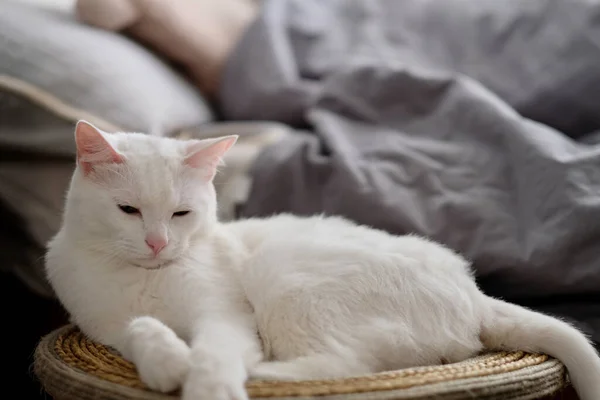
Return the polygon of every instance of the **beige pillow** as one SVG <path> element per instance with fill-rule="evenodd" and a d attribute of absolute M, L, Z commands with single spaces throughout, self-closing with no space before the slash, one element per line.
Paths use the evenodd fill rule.
<path fill-rule="evenodd" d="M 257 2 L 252 0 L 78 0 L 76 4 L 76 15 L 86 23 L 110 30 L 123 31 L 153 48 L 158 52 L 180 65 L 186 70 L 197 85 L 208 95 L 214 94 L 218 86 L 222 68 L 229 54 L 248 25 L 254 19 L 258 6 Z"/>

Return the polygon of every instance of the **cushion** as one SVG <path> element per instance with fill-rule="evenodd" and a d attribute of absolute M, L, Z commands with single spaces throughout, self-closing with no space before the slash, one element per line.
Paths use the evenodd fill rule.
<path fill-rule="evenodd" d="M 488 353 L 460 363 L 428 367 L 413 368 L 345 379 L 287 382 L 251 381 L 246 385 L 250 397 L 265 399 L 319 398 L 325 400 L 345 398 L 355 400 L 372 399 L 447 399 L 460 400 L 467 399 L 508 400 L 545 399 L 567 387 L 565 368 L 560 362 L 547 356 L 520 352 Z M 34 370 L 45 389 L 55 400 L 96 399 L 114 400 L 139 399 L 173 400 L 178 398 L 178 393 L 163 394 L 151 391 L 140 381 L 134 365 L 120 357 L 114 350 L 90 340 L 73 325 L 68 325 L 53 332 L 42 339 L 35 352 Z"/>
<path fill-rule="evenodd" d="M 121 30 L 140 40 L 183 67 L 204 92 L 214 94 L 218 86 L 222 68 L 229 54 L 248 25 L 254 18 L 258 7 L 256 0 L 173 0 L 165 1 L 159 0 L 145 1 L 123 0 L 77 0 L 76 8 L 79 18 L 89 24 L 111 30 Z"/>
<path fill-rule="evenodd" d="M 197 89 L 165 62 L 144 47 L 121 35 L 81 24 L 71 14 L 10 1 L 2 1 L 0 7 L 0 101 L 6 102 L 6 92 L 28 98 L 44 109 L 50 109 L 56 118 L 73 122 L 81 118 L 87 118 L 103 129 L 151 132 L 152 134 L 171 135 L 184 128 L 200 124 L 212 119 L 212 113 L 207 103 Z M 10 120 L 11 126 L 2 126 L 0 132 L 0 147 L 15 145 L 27 151 L 43 142 L 42 151 L 47 152 L 68 148 L 72 150 L 72 130 L 65 136 L 64 132 L 34 133 L 23 134 L 37 110 L 19 112 L 20 120 Z"/>

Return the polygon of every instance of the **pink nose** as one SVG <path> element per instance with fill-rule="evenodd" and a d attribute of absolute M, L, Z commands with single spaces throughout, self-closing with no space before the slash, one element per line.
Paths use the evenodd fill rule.
<path fill-rule="evenodd" d="M 159 254 L 162 249 L 166 246 L 168 242 L 166 238 L 160 236 L 148 235 L 145 240 L 145 242 L 152 250 L 155 256 Z"/>

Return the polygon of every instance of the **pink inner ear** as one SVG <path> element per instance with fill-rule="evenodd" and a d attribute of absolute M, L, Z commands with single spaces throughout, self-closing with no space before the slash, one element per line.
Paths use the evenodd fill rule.
<path fill-rule="evenodd" d="M 114 163 L 119 163 L 123 162 L 123 158 L 110 144 L 99 130 L 85 121 L 78 121 L 75 132 L 77 152 L 77 160 L 86 175 L 90 173 L 93 169 L 93 164 Z"/>
<path fill-rule="evenodd" d="M 203 173 L 203 177 L 207 180 L 212 180 L 216 173 L 217 168 L 222 158 L 229 149 L 234 145 L 237 140 L 238 136 L 228 136 L 215 140 L 211 140 L 212 143 L 208 144 L 204 141 L 198 141 L 191 144 L 187 150 L 187 155 L 184 160 L 184 164 L 194 168 L 201 169 Z"/>

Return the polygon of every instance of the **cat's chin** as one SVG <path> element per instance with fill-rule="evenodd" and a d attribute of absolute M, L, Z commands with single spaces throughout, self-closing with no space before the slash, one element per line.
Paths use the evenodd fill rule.
<path fill-rule="evenodd" d="M 161 269 L 166 268 L 174 264 L 174 260 L 163 260 L 165 261 L 157 260 L 140 260 L 136 261 L 131 261 L 129 264 L 136 268 L 140 268 L 148 270 L 157 270 Z"/>

